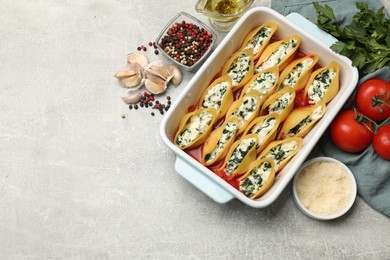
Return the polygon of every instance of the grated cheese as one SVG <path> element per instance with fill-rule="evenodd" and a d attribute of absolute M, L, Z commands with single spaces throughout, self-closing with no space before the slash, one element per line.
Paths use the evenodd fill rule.
<path fill-rule="evenodd" d="M 346 207 L 352 195 L 352 183 L 344 169 L 335 163 L 324 161 L 319 161 L 311 164 L 304 168 L 298 177 L 296 186 L 298 197 L 306 208 L 315 213 L 321 215 L 330 215 L 338 213 Z"/>

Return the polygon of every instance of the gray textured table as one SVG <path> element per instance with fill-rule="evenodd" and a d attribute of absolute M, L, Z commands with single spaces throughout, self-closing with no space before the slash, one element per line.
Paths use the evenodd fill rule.
<path fill-rule="evenodd" d="M 174 172 L 174 156 L 160 140 L 159 127 L 162 117 L 159 113 L 153 118 L 148 110 L 130 111 L 120 98 L 125 92 L 112 75 L 125 64 L 126 54 L 136 51 L 136 47 L 154 39 L 165 23 L 179 11 L 185 11 L 207 21 L 193 10 L 194 1 L 19 1 L 2 0 L 0 6 L 0 222 L 0 259 L 289 259 L 390 259 L 390 219 L 374 211 L 359 198 L 350 213 L 337 221 L 327 222 L 315 221 L 304 216 L 295 205 L 291 197 L 290 185 L 273 205 L 264 209 L 251 209 L 237 200 L 224 205 L 217 204 Z M 193 74 L 184 72 L 183 82 L 179 88 L 170 88 L 161 98 L 171 95 L 173 102 Z M 269 1 L 257 1 L 254 5 L 268 5 Z M 150 59 L 158 58 L 149 50 L 147 54 Z"/>

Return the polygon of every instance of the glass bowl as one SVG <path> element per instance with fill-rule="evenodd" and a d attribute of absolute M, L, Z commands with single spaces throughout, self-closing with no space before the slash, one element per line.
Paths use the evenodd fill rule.
<path fill-rule="evenodd" d="M 254 1 L 255 0 L 199 0 L 195 6 L 196 11 L 203 14 L 208 17 L 212 27 L 218 31 L 223 32 L 228 32 L 234 25 L 241 16 L 250 8 Z"/>
<path fill-rule="evenodd" d="M 301 166 L 297 173 L 294 177 L 293 182 L 293 198 L 295 203 L 302 212 L 306 215 L 314 219 L 319 220 L 332 220 L 340 217 L 347 213 L 353 205 L 356 199 L 357 193 L 357 186 L 355 178 L 353 174 L 347 166 L 341 162 L 333 158 L 329 157 L 317 157 L 307 161 Z M 298 180 L 299 176 L 305 168 L 313 164 L 319 162 L 328 162 L 332 163 L 336 165 L 343 170 L 346 177 L 349 181 L 351 185 L 351 190 L 349 198 L 344 202 L 344 207 L 338 211 L 333 213 L 327 214 L 319 214 L 307 208 L 302 201 L 298 194 L 297 187 Z M 310 196 L 310 203 L 312 203 L 316 200 L 319 200 L 321 196 L 325 196 L 320 192 L 316 192 L 315 191 L 316 195 Z M 339 194 L 334 194 L 329 201 L 332 205 L 336 205 L 337 199 L 334 198 Z M 318 175 L 317 176 L 325 177 L 333 174 L 333 172 L 330 168 L 329 172 Z M 342 190 L 339 190 L 335 193 L 342 192 Z M 325 183 L 328 185 L 330 183 L 329 181 Z M 310 172 L 310 174 L 314 174 L 314 172 Z M 308 184 L 307 182 L 304 184 Z"/>
<path fill-rule="evenodd" d="M 168 60 L 184 70 L 191 71 L 204 61 L 212 51 L 216 38 L 216 34 L 206 25 L 198 19 L 185 12 L 180 12 L 169 21 L 159 34 L 155 42 L 158 49 Z"/>

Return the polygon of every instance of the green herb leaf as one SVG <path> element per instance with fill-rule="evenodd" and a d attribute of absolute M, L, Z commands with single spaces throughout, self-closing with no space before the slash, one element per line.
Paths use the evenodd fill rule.
<path fill-rule="evenodd" d="M 332 50 L 351 59 L 353 65 L 365 73 L 370 73 L 385 66 L 390 66 L 390 20 L 385 17 L 383 6 L 376 12 L 369 9 L 367 3 L 357 2 L 356 6 L 359 11 L 353 16 L 352 24 L 343 27 L 340 22 L 336 20 L 333 10 L 328 5 L 322 6 L 316 2 L 312 4 L 316 10 L 317 16 L 317 25 L 323 30 L 329 33 L 339 40 L 331 46 Z"/>

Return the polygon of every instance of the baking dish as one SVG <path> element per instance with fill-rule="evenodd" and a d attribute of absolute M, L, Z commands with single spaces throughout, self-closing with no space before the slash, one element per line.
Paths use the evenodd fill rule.
<path fill-rule="evenodd" d="M 356 68 L 352 67 L 349 59 L 333 52 L 329 47 L 336 39 L 319 29 L 312 23 L 298 14 L 294 13 L 285 17 L 273 10 L 265 7 L 256 7 L 247 12 L 237 23 L 189 82 L 165 116 L 160 126 L 160 134 L 163 141 L 176 155 L 175 170 L 183 177 L 218 203 L 225 203 L 235 198 L 252 207 L 257 208 L 267 207 L 275 201 L 290 181 L 336 115 L 353 91 L 358 81 L 358 72 Z M 272 21 L 279 25 L 274 37 L 281 39 L 294 34 L 300 35 L 302 42 L 299 49 L 306 54 L 315 53 L 319 55 L 319 63 L 323 66 L 335 60 L 341 64 L 340 83 L 340 89 L 337 95 L 327 106 L 327 110 L 324 116 L 304 138 L 304 143 L 302 148 L 298 153 L 278 174 L 272 187 L 258 199 L 253 200 L 247 197 L 203 165 L 198 162 L 185 152 L 176 147 L 172 141 L 181 118 L 188 110 L 190 106 L 198 102 L 203 90 L 220 70 L 228 58 L 239 48 L 244 37 L 252 30 L 263 23 Z"/>

